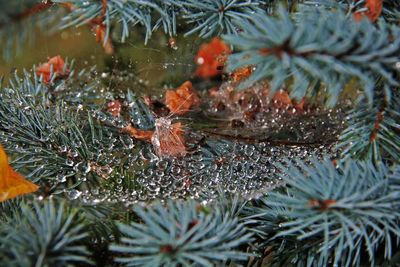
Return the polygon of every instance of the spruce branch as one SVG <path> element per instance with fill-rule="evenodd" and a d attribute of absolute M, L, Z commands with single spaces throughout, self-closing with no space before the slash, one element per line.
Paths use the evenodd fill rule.
<path fill-rule="evenodd" d="M 91 263 L 88 257 L 89 251 L 81 243 L 87 236 L 82 219 L 75 209 L 67 208 L 63 202 L 57 203 L 48 200 L 44 203 L 35 202 L 31 204 L 23 203 L 18 213 L 11 218 L 3 222 L 0 228 L 0 256 L 2 263 L 7 266 L 68 266 L 79 263 Z"/>
<path fill-rule="evenodd" d="M 284 9 L 280 7 L 279 18 L 274 18 L 255 14 L 252 22 L 243 26 L 244 32 L 239 35 L 225 35 L 224 38 L 239 51 L 231 55 L 228 59 L 228 70 L 232 71 L 252 64 L 257 68 L 244 85 L 248 85 L 263 79 L 272 80 L 272 90 L 275 91 L 290 80 L 293 84 L 291 95 L 299 100 L 306 94 L 309 87 L 316 81 L 322 82 L 326 87 L 329 98 L 328 105 L 332 106 L 337 102 L 337 98 L 344 87 L 352 78 L 358 79 L 362 85 L 368 100 L 372 104 L 376 79 L 381 76 L 384 83 L 391 86 L 397 86 L 400 82 L 394 77 L 399 71 L 395 64 L 400 60 L 397 52 L 400 48 L 400 28 L 383 22 L 376 26 L 366 20 L 356 23 L 340 11 L 334 12 L 315 9 L 315 12 L 301 15 L 294 21 Z"/>
<path fill-rule="evenodd" d="M 0 221 L 4 222 L 12 218 L 13 214 L 17 214 L 18 210 L 20 210 L 22 202 L 20 197 L 15 199 L 9 199 L 8 201 L 2 202 L 0 204 Z"/>
<path fill-rule="evenodd" d="M 400 229 L 399 225 L 400 213 L 398 208 L 400 203 L 398 167 L 389 168 L 382 164 L 377 168 L 370 162 L 357 162 L 350 159 L 336 166 L 330 160 L 318 161 L 314 159 L 312 166 L 306 166 L 303 162 L 288 163 L 288 167 L 281 166 L 282 178 L 288 187 L 284 190 L 271 192 L 259 203 L 259 207 L 250 211 L 252 222 L 255 227 L 255 232 L 262 236 L 274 237 L 265 243 L 276 247 L 276 242 L 294 242 L 299 249 L 291 257 L 300 259 L 311 251 L 309 260 L 316 266 L 324 266 L 329 263 L 340 266 L 359 266 L 364 252 L 370 257 L 366 262 L 373 266 L 381 260 L 376 252 L 379 248 L 384 248 L 383 259 L 390 259 L 393 254 L 396 245 L 392 239 L 398 240 L 400 236 Z M 290 250 L 277 251 L 276 258 L 284 257 L 280 253 L 294 253 Z M 297 266 L 303 266 L 301 262 Z"/>
<path fill-rule="evenodd" d="M 400 95 L 395 91 L 399 89 L 391 89 L 395 93 L 390 100 L 384 96 L 376 96 L 371 107 L 365 98 L 361 98 L 356 106 L 348 112 L 347 121 L 348 126 L 343 132 L 340 137 L 340 142 L 338 147 L 341 151 L 342 158 L 354 157 L 354 158 L 371 160 L 372 159 L 376 162 L 383 160 L 388 160 L 392 162 L 400 162 Z"/>
<path fill-rule="evenodd" d="M 13 163 L 16 168 L 27 174 L 27 177 L 37 180 L 51 191 L 79 186 L 83 183 L 89 186 L 97 183 L 100 178 L 108 176 L 113 169 L 109 166 L 111 156 L 107 157 L 118 141 L 112 137 L 113 131 L 94 120 L 90 114 L 67 105 L 64 101 L 56 99 L 55 103 L 50 102 L 55 99 L 50 89 L 54 90 L 57 86 L 46 87 L 34 73 L 32 79 L 28 72 L 21 78 L 17 77 L 1 89 L 0 110 L 0 142 L 4 143 L 8 150 L 17 156 Z"/>
<path fill-rule="evenodd" d="M 399 25 L 400 25 L 400 1 L 396 0 L 397 1 L 389 0 L 384 0 L 383 5 L 383 15 L 385 19 L 389 22 Z"/>
<path fill-rule="evenodd" d="M 64 22 L 61 28 L 65 28 L 73 26 L 81 26 L 87 24 L 93 23 L 106 26 L 105 40 L 107 40 L 110 33 L 110 27 L 113 22 L 117 22 L 121 27 L 121 40 L 124 41 L 129 35 L 132 28 L 137 25 L 141 25 L 145 30 L 145 42 L 151 37 L 153 31 L 162 25 L 165 31 L 171 35 L 176 32 L 176 9 L 179 5 L 180 1 L 175 1 L 129 0 L 112 0 L 102 1 L 92 0 L 88 1 L 78 0 L 54 0 L 53 3 L 68 4 L 72 5 L 71 11 L 63 20 Z"/>
<path fill-rule="evenodd" d="M 204 1 L 188 0 L 183 2 L 182 6 L 186 8 L 185 15 L 182 17 L 190 24 L 195 24 L 193 28 L 185 34 L 188 35 L 198 32 L 201 37 L 210 37 L 215 35 L 219 35 L 223 33 L 232 34 L 237 34 L 243 24 L 251 19 L 254 14 L 261 14 L 265 16 L 266 12 L 261 8 L 262 1 L 252 0 L 206 0 Z"/>
<path fill-rule="evenodd" d="M 211 209 L 210 214 L 194 202 L 183 203 L 170 201 L 166 207 L 159 203 L 148 208 L 136 207 L 135 211 L 143 223 L 120 224 L 119 228 L 122 234 L 121 243 L 112 245 L 111 250 L 125 255 L 117 258 L 117 262 L 127 266 L 177 266 L 181 265 L 186 266 L 196 265 L 203 266 L 211 266 L 229 260 L 244 260 L 250 255 L 237 250 L 239 246 L 252 240 L 243 224 L 239 223 L 238 219 L 227 213 L 222 213 L 220 209 Z"/>
<path fill-rule="evenodd" d="M 243 21 L 248 21 L 254 13 L 258 13 L 266 15 L 266 11 L 262 8 L 266 1 L 256 0 L 219 0 L 215 1 L 211 0 L 202 1 L 186 0 L 130 0 L 126 1 L 118 0 L 110 0 L 104 1 L 92 0 L 88 1 L 78 0 L 55 0 L 52 2 L 64 4 L 68 3 L 72 5 L 71 12 L 63 20 L 67 22 L 61 26 L 64 28 L 81 25 L 94 22 L 106 26 L 107 30 L 106 36 L 108 37 L 111 25 L 115 22 L 121 26 L 121 40 L 125 41 L 133 27 L 140 24 L 145 30 L 145 42 L 147 43 L 153 32 L 159 28 L 163 28 L 164 32 L 172 36 L 176 35 L 178 22 L 178 18 L 182 18 L 185 23 L 191 25 L 195 24 L 194 28 L 188 31 L 186 35 L 192 34 L 197 32 L 201 37 L 208 37 L 225 33 L 237 33 Z"/>
<path fill-rule="evenodd" d="M 315 10 L 315 7 L 328 9 L 331 10 L 335 10 L 339 9 L 346 13 L 349 16 L 354 14 L 358 12 L 363 12 L 368 10 L 368 7 L 366 7 L 367 0 L 308 0 L 300 1 L 300 11 L 302 12 Z M 393 23 L 398 25 L 400 21 L 400 2 L 396 0 L 383 0 L 382 12 L 381 16 L 388 22 Z M 310 7 L 312 9 L 306 9 Z"/>
<path fill-rule="evenodd" d="M 315 255 L 318 254 L 317 248 L 315 247 L 316 243 L 311 241 L 305 242 L 301 242 L 301 240 L 297 240 L 296 236 L 274 237 L 278 232 L 282 230 L 282 223 L 286 222 L 291 219 L 284 214 L 287 212 L 287 207 L 277 207 L 269 205 L 270 197 L 262 197 L 248 203 L 243 210 L 241 214 L 243 216 L 241 220 L 250 230 L 257 239 L 252 245 L 253 249 L 260 255 L 254 261 L 262 266 L 280 267 L 281 266 L 296 266 L 300 267 L 307 266 L 311 266 L 315 267 L 324 265 L 315 262 Z"/>

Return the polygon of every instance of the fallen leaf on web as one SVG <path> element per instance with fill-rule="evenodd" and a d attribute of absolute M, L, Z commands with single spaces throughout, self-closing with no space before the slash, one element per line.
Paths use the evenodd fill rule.
<path fill-rule="evenodd" d="M 182 115 L 188 112 L 191 108 L 200 104 L 200 99 L 197 93 L 193 88 L 191 81 L 187 81 L 184 83 L 174 91 L 175 90 L 167 90 L 165 96 L 165 103 L 168 108 L 173 114 Z"/>
<path fill-rule="evenodd" d="M 172 124 L 170 119 L 163 117 L 156 119 L 155 125 L 156 129 L 151 139 L 155 152 L 158 156 L 162 158 L 169 157 L 180 157 L 184 156 L 187 152 L 185 144 L 184 131 L 181 123 L 180 122 Z"/>

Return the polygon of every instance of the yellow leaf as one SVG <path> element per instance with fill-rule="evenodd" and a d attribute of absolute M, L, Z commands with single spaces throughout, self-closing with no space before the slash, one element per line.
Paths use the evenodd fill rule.
<path fill-rule="evenodd" d="M 13 170 L 9 164 L 7 156 L 1 145 L 0 146 L 0 202 L 25 194 L 34 192 L 38 190 L 38 186 L 27 180 L 21 175 Z"/>

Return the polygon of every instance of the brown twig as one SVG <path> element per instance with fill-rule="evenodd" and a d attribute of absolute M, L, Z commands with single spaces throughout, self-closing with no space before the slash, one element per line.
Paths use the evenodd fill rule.
<path fill-rule="evenodd" d="M 11 16 L 11 19 L 12 23 L 15 23 L 23 20 L 31 16 L 41 12 L 51 7 L 53 3 L 50 1 L 49 1 L 45 3 L 40 3 L 33 6 L 25 10 L 21 13 Z M 8 24 L 0 24 L 0 28 L 2 28 L 6 26 Z"/>
<path fill-rule="evenodd" d="M 378 133 L 380 129 L 380 127 L 384 117 L 383 114 L 384 107 L 386 105 L 383 105 L 383 107 L 378 111 L 374 126 L 374 130 L 371 135 L 370 140 L 371 143 L 375 142 Z"/>
<path fill-rule="evenodd" d="M 378 134 L 381 127 L 382 122 L 384 118 L 384 117 L 383 113 L 387 106 L 387 104 L 386 99 L 384 99 L 376 116 L 376 119 L 374 125 L 374 129 L 370 137 L 370 141 L 371 143 L 375 142 L 376 139 Z"/>
<path fill-rule="evenodd" d="M 336 204 L 337 203 L 336 200 L 331 199 L 321 200 L 312 199 L 308 201 L 308 206 L 312 208 L 320 211 L 324 211 L 330 208 L 331 206 Z"/>
<path fill-rule="evenodd" d="M 48 1 L 45 3 L 40 3 L 33 6 L 27 9 L 21 13 L 16 15 L 12 16 L 12 19 L 15 21 L 20 21 L 25 19 L 31 16 L 41 12 L 47 9 L 53 5 L 52 1 Z"/>
<path fill-rule="evenodd" d="M 228 140 L 240 141 L 252 144 L 257 143 L 264 142 L 269 144 L 273 146 L 303 146 L 314 147 L 318 147 L 322 145 L 330 145 L 333 143 L 325 142 L 300 142 L 284 140 L 273 140 L 270 138 L 261 138 L 247 137 L 240 135 L 232 135 L 221 133 L 214 132 L 205 130 L 205 133 L 212 136 L 218 136 Z"/>

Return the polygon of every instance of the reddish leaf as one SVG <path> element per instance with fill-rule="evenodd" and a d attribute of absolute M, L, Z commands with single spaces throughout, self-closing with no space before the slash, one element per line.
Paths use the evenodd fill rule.
<path fill-rule="evenodd" d="M 38 76 L 42 76 L 43 78 L 43 82 L 47 84 L 48 83 L 50 82 L 51 78 L 51 70 L 53 70 L 53 74 L 57 77 L 61 77 L 65 75 L 67 71 L 67 69 L 64 73 L 64 67 L 65 63 L 62 57 L 60 56 L 56 56 L 51 58 L 50 58 L 48 62 L 43 64 L 37 68 L 36 72 Z"/>
<path fill-rule="evenodd" d="M 214 77 L 222 73 L 222 69 L 226 61 L 227 57 L 231 52 L 229 47 L 223 41 L 216 37 L 208 43 L 202 44 L 199 49 L 199 50 L 195 59 L 196 64 L 198 64 L 198 67 L 195 72 L 196 76 L 203 78 L 209 78 Z"/>

